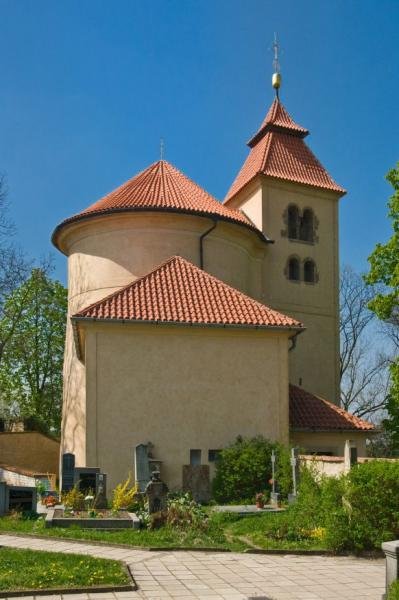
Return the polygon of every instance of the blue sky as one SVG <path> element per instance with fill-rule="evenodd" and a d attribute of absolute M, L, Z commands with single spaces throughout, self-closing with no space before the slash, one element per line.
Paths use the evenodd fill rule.
<path fill-rule="evenodd" d="M 274 31 L 278 32 L 282 47 L 281 68 L 283 77 L 282 100 L 293 117 L 312 132 L 307 141 L 332 176 L 349 191 L 341 202 L 340 225 L 341 261 L 363 271 L 374 245 L 390 236 L 390 226 L 386 216 L 386 202 L 391 191 L 383 176 L 399 159 L 398 143 L 399 49 L 397 34 L 399 22 L 399 1 L 344 1 L 192 0 L 110 1 L 0 0 L 0 171 L 7 175 L 11 208 L 22 246 L 33 257 L 54 253 L 57 276 L 65 281 L 66 259 L 51 247 L 50 234 L 59 221 L 82 209 L 159 158 L 159 137 L 165 138 L 166 158 L 221 200 L 248 153 L 245 142 L 257 128 L 274 97 L 270 84 L 272 57 L 270 49 Z"/>

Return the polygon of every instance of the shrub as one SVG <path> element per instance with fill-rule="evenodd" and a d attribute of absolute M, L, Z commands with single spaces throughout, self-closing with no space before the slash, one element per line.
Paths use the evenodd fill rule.
<path fill-rule="evenodd" d="M 67 492 L 62 493 L 62 501 L 65 507 L 65 508 L 76 511 L 80 510 L 84 510 L 85 504 L 84 499 L 84 495 L 79 489 L 76 483 L 73 488 Z"/>
<path fill-rule="evenodd" d="M 286 496 L 290 490 L 291 484 L 291 470 L 288 450 L 279 444 L 270 441 L 260 436 L 249 439 L 238 437 L 235 442 L 220 452 L 219 459 L 216 464 L 216 473 L 213 483 L 213 493 L 216 500 L 221 503 L 246 501 L 253 504 L 255 494 L 259 492 L 270 492 L 271 486 L 269 482 L 272 476 L 271 457 L 272 449 L 277 453 L 276 475 L 277 483 L 281 494 Z"/>
<path fill-rule="evenodd" d="M 289 511 L 296 531 L 322 529 L 327 547 L 334 551 L 356 551 L 380 549 L 381 543 L 399 537 L 399 463 L 384 461 L 374 461 L 355 466 L 349 473 L 338 478 L 328 477 L 315 478 L 310 469 L 302 469 L 297 503 Z"/>
<path fill-rule="evenodd" d="M 117 511 L 124 509 L 128 509 L 137 502 L 140 495 L 139 493 L 137 483 L 132 488 L 131 483 L 131 472 L 125 482 L 117 485 L 113 491 L 112 506 L 112 510 Z"/>
<path fill-rule="evenodd" d="M 166 519 L 166 524 L 179 528 L 193 527 L 203 529 L 207 528 L 207 515 L 203 508 L 197 503 L 193 499 L 189 493 L 185 493 L 171 498 L 168 501 Z"/>
<path fill-rule="evenodd" d="M 357 551 L 361 550 L 380 549 L 382 542 L 399 538 L 399 462 L 394 462 L 379 460 L 361 464 L 351 469 L 348 475 L 340 479 L 343 489 L 341 505 L 336 510 L 326 517 L 327 529 L 329 533 L 328 540 L 331 547 L 335 549 L 348 549 Z"/>

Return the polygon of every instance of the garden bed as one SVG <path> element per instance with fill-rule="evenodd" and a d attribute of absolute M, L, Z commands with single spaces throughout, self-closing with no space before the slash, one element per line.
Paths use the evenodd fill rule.
<path fill-rule="evenodd" d="M 78 526 L 83 529 L 104 529 L 108 530 L 115 529 L 137 529 L 141 526 L 139 520 L 135 514 L 127 511 L 121 511 L 114 513 L 108 509 L 93 511 L 66 511 L 61 508 L 49 509 L 44 525 L 48 528 L 53 527 L 66 528 L 64 527 Z"/>

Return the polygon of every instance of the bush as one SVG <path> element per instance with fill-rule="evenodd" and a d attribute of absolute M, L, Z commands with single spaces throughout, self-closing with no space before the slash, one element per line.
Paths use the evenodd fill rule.
<path fill-rule="evenodd" d="M 399 534 L 399 463 L 384 461 L 375 461 L 355 466 L 349 473 L 338 478 L 328 477 L 317 477 L 307 468 L 302 470 L 297 503 L 290 510 L 296 530 L 306 529 L 310 530 L 323 529 L 327 547 L 334 551 L 358 551 L 380 549 L 382 542 L 397 538 Z"/>
<path fill-rule="evenodd" d="M 129 475 L 125 482 L 117 485 L 113 491 L 112 506 L 112 511 L 118 511 L 124 509 L 129 509 L 134 506 L 138 503 L 140 494 L 139 493 L 137 484 L 131 487 L 131 475 L 129 472 Z"/>
<path fill-rule="evenodd" d="M 342 478 L 343 491 L 341 505 L 327 517 L 328 542 L 332 548 L 337 549 L 363 550 L 380 549 L 383 542 L 399 538 L 399 462 L 394 462 L 379 460 L 361 464 L 351 469 L 350 473 Z"/>
<path fill-rule="evenodd" d="M 193 499 L 189 493 L 186 493 L 175 497 L 171 497 L 168 501 L 166 520 L 166 524 L 179 528 L 185 528 L 190 527 L 195 528 L 206 529 L 207 525 L 207 515 L 203 508 L 197 503 Z"/>
<path fill-rule="evenodd" d="M 273 449 L 277 455 L 276 477 L 279 490 L 284 497 L 289 493 L 291 486 L 291 470 L 288 450 L 279 444 L 270 441 L 260 436 L 249 439 L 238 437 L 236 441 L 220 452 L 219 459 L 216 464 L 216 473 L 213 483 L 213 493 L 216 500 L 222 503 L 236 502 L 240 503 L 244 501 L 253 504 L 256 492 L 270 492 L 271 486 L 270 481 L 272 476 L 271 455 Z"/>
<path fill-rule="evenodd" d="M 65 508 L 76 511 L 84 510 L 85 506 L 85 502 L 84 501 L 85 497 L 83 493 L 78 489 L 78 484 L 74 484 L 76 485 L 69 491 L 62 494 L 62 501 L 65 507 Z"/>

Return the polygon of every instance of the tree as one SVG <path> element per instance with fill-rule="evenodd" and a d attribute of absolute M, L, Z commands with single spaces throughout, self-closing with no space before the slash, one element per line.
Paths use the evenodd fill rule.
<path fill-rule="evenodd" d="M 0 322 L 6 315 L 6 298 L 27 278 L 31 266 L 22 253 L 14 243 L 15 228 L 8 215 L 7 190 L 4 176 L 0 176 Z M 19 310 L 15 305 L 11 313 L 11 306 L 7 308 L 8 326 L 0 328 L 0 365 L 6 347 L 13 334 L 14 326 L 18 321 L 19 317 Z"/>
<path fill-rule="evenodd" d="M 5 348 L 0 365 L 0 386 L 3 405 L 7 405 L 9 413 L 17 417 L 34 417 L 44 425 L 48 431 L 58 433 L 60 429 L 62 398 L 62 369 L 67 309 L 67 290 L 57 281 L 52 280 L 43 268 L 35 268 L 28 279 L 10 294 L 5 303 L 3 317 L 0 321 L 0 331 L 13 331 Z M 14 319 L 15 314 L 19 314 L 18 321 Z"/>
<path fill-rule="evenodd" d="M 390 363 L 391 381 L 387 404 L 388 416 L 384 423 L 386 429 L 391 435 L 395 444 L 399 449 L 399 320 L 399 161 L 394 169 L 389 171 L 386 178 L 391 185 L 394 191 L 388 202 L 389 216 L 392 222 L 393 234 L 386 244 L 377 244 L 369 258 L 370 270 L 365 280 L 369 285 L 379 284 L 383 286 L 374 297 L 369 304 L 370 309 L 376 314 L 378 318 L 385 322 L 387 331 L 395 348 L 395 357 Z"/>
<path fill-rule="evenodd" d="M 345 266 L 341 271 L 340 282 L 340 337 L 341 349 L 340 354 L 341 406 L 360 417 L 366 417 L 370 418 L 386 406 L 389 383 L 388 362 L 387 356 L 381 352 L 376 351 L 370 343 L 371 335 L 376 333 L 372 329 L 374 315 L 368 306 L 376 292 L 374 287 L 366 285 L 362 277 L 349 266 Z"/>

